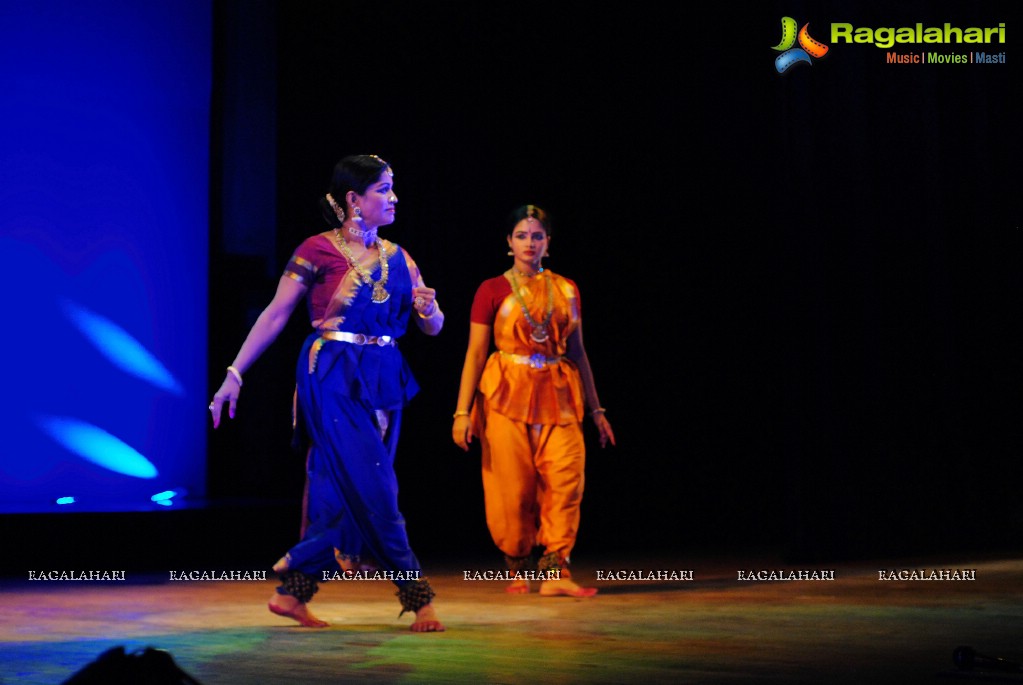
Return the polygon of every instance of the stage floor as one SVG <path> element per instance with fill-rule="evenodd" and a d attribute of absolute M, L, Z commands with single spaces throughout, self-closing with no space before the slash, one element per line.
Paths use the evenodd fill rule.
<path fill-rule="evenodd" d="M 107 649 L 123 644 L 129 651 L 149 646 L 167 651 L 184 671 L 203 684 L 366 682 L 387 683 L 812 683 L 843 684 L 963 682 L 1023 682 L 1023 674 L 963 671 L 953 665 L 953 649 L 965 645 L 984 655 L 1023 661 L 1023 559 L 892 560 L 807 568 L 763 560 L 754 564 L 723 559 L 653 558 L 577 565 L 574 577 L 601 590 L 593 599 L 550 598 L 506 595 L 503 582 L 464 579 L 489 569 L 460 562 L 424 559 L 447 632 L 415 635 L 407 629 L 412 616 L 398 617 L 399 607 L 390 582 L 365 580 L 324 582 L 311 607 L 332 626 L 310 630 L 267 612 L 265 605 L 276 584 L 269 574 L 266 580 L 171 580 L 171 572 L 128 573 L 124 580 L 94 581 L 3 579 L 0 631 L 3 685 L 56 684 L 70 677 Z M 975 580 L 896 580 L 879 578 L 881 571 L 932 571 L 975 571 Z M 760 570 L 777 574 L 834 570 L 835 580 L 739 580 Z M 599 580 L 597 572 L 631 572 L 633 579 Z M 678 580 L 641 580 L 659 571 L 674 572 Z M 261 569 L 215 569 L 220 573 L 260 572 Z M 204 569 L 174 569 L 176 577 Z"/>

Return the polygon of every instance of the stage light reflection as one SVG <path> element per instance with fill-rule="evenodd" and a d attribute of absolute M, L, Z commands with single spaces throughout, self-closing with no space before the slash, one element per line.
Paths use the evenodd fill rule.
<path fill-rule="evenodd" d="M 153 510 L 152 493 L 177 489 L 175 509 L 184 505 L 178 485 L 187 485 L 191 495 L 205 496 L 207 426 L 194 417 L 208 403 L 206 358 L 209 243 L 210 119 L 213 37 L 210 2 L 135 3 L 58 0 L 46 3 L 3 3 L 0 13 L 0 79 L 5 107 L 0 135 L 0 249 L 14 290 L 5 301 L 4 335 L 0 337 L 0 375 L 11 397 L 0 414 L 0 513 Z M 71 506 L 54 503 L 72 491 L 76 500 Z"/>
<path fill-rule="evenodd" d="M 109 433 L 93 425 L 75 419 L 45 416 L 36 418 L 37 424 L 55 440 L 79 456 L 104 468 L 119 473 L 140 478 L 155 478 L 158 474 L 156 467 L 144 456 L 133 448 Z"/>
<path fill-rule="evenodd" d="M 121 327 L 112 321 L 70 301 L 66 300 L 62 303 L 65 313 L 91 342 L 114 364 L 126 372 L 149 382 L 159 388 L 179 396 L 183 394 L 182 387 L 162 363 L 137 340 Z"/>

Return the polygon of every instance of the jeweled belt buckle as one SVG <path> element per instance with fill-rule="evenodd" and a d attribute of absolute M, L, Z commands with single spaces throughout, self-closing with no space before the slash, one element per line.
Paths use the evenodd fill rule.
<path fill-rule="evenodd" d="M 535 353 L 529 357 L 529 363 L 532 368 L 537 369 L 541 369 L 545 367 L 547 362 L 546 355 L 539 353 Z"/>
<path fill-rule="evenodd" d="M 353 342 L 358 345 L 362 345 L 366 344 L 367 340 L 366 334 L 356 333 L 353 338 Z"/>

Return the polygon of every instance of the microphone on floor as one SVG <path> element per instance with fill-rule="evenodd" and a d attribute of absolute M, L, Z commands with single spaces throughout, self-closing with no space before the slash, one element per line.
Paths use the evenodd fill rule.
<path fill-rule="evenodd" d="M 998 657 L 992 657 L 978 653 L 969 646 L 958 646 L 953 652 L 953 661 L 960 670 L 968 670 L 972 669 L 1019 673 L 1023 671 L 1023 665 Z"/>

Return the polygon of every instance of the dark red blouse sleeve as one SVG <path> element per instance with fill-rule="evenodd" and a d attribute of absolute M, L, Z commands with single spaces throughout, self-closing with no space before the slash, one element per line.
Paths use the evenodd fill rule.
<path fill-rule="evenodd" d="M 485 281 L 479 286 L 474 297 L 470 317 L 470 322 L 492 326 L 499 307 L 504 298 L 511 293 L 511 287 L 506 278 L 499 276 Z"/>
<path fill-rule="evenodd" d="M 285 268 L 284 275 L 293 279 L 309 287 L 314 283 L 319 270 L 316 264 L 317 259 L 315 249 L 311 239 L 306 239 L 294 252 Z"/>

